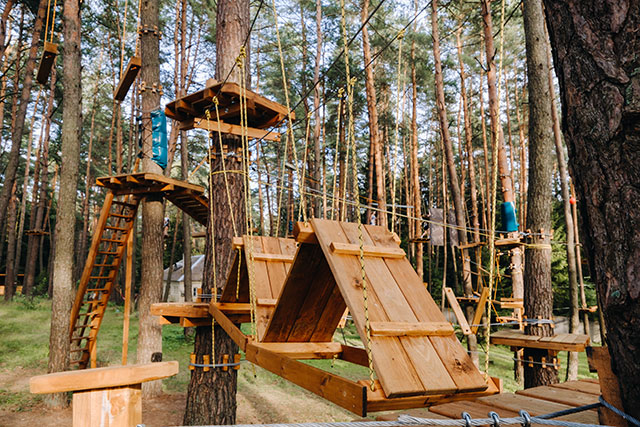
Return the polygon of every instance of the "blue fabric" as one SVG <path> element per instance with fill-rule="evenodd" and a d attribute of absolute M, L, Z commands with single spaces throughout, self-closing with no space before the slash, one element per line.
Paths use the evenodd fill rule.
<path fill-rule="evenodd" d="M 161 168 L 165 169 L 167 165 L 168 140 L 167 139 L 167 120 L 165 114 L 160 108 L 151 112 L 152 126 L 152 141 L 153 145 L 152 154 L 152 160 L 158 164 Z"/>
<path fill-rule="evenodd" d="M 511 232 L 519 231 L 518 230 L 519 225 L 517 221 L 516 209 L 513 202 L 503 202 L 501 206 L 502 227 L 502 231 Z"/>

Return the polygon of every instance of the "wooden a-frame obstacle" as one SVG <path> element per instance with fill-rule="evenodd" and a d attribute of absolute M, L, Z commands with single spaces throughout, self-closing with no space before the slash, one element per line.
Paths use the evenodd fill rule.
<path fill-rule="evenodd" d="M 492 379 L 484 377 L 476 368 L 413 269 L 392 233 L 379 226 L 363 226 L 364 260 L 369 299 L 368 310 L 372 360 L 377 378 L 372 391 L 369 380 L 353 381 L 303 363 L 297 359 L 338 359 L 369 367 L 367 350 L 331 341 L 346 307 L 350 310 L 358 332 L 366 344 L 367 324 L 363 301 L 358 224 L 315 219 L 308 224 L 298 223 L 294 232 L 299 245 L 292 259 L 293 240 L 245 236 L 234 243 L 240 250 L 219 301 L 209 303 L 209 312 L 245 353 L 248 360 L 326 399 L 359 415 L 377 411 L 428 406 L 435 403 L 498 393 L 500 389 Z M 251 310 L 249 274 L 253 274 L 256 309 L 256 337 L 244 335 L 233 320 L 243 308 L 245 317 Z M 186 304 L 165 304 L 152 305 L 152 313 L 169 320 L 203 314 L 200 306 L 198 314 Z M 237 265 L 242 259 L 241 275 L 238 281 Z"/>

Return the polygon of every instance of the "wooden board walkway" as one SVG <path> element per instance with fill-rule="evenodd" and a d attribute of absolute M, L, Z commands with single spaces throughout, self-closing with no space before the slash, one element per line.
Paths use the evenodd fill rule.
<path fill-rule="evenodd" d="M 580 380 L 517 391 L 516 393 L 504 393 L 436 405 L 430 407 L 386 414 L 379 416 L 376 420 L 385 421 L 396 420 L 399 414 L 407 414 L 424 418 L 437 418 L 460 419 L 462 411 L 468 412 L 472 418 L 487 418 L 490 411 L 496 411 L 501 418 L 518 416 L 519 410 L 526 410 L 531 416 L 539 416 L 545 414 L 598 402 L 600 391 L 598 383 L 591 380 Z M 592 424 L 598 424 L 598 414 L 596 409 L 586 411 L 555 418 L 559 420 Z"/>
<path fill-rule="evenodd" d="M 583 352 L 589 344 L 589 336 L 581 334 L 559 334 L 549 337 L 542 337 L 525 335 L 523 331 L 509 329 L 505 329 L 491 334 L 491 344 L 501 345 L 505 345 L 513 347 L 524 347 L 529 348 L 544 349 L 552 351 L 562 351 Z"/>

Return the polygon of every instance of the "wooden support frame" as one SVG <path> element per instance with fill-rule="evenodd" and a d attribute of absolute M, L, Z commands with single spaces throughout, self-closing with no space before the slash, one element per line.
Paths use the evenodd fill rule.
<path fill-rule="evenodd" d="M 121 102 L 125 99 L 129 90 L 131 86 L 135 80 L 141 68 L 141 58 L 137 56 L 133 56 L 130 60 L 124 72 L 121 77 L 120 81 L 114 93 L 114 99 Z"/>
<path fill-rule="evenodd" d="M 362 250 L 363 256 L 372 257 L 392 258 L 399 259 L 404 258 L 406 254 L 403 249 L 392 247 L 386 248 L 370 245 L 363 245 Z M 331 242 L 330 247 L 331 251 L 336 254 L 345 255 L 360 255 L 362 249 L 356 244 L 351 244 L 336 242 Z"/>
<path fill-rule="evenodd" d="M 179 126 L 180 130 L 203 129 L 215 133 L 219 131 L 223 134 L 231 134 L 239 136 L 244 136 L 244 128 L 241 126 L 214 120 L 198 119 L 194 119 L 181 122 Z M 246 134 L 249 139 L 259 139 L 269 141 L 280 142 L 281 138 L 281 134 L 278 132 L 248 127 L 246 129 Z"/>
<path fill-rule="evenodd" d="M 58 45 L 54 43 L 44 41 L 44 44 L 42 56 L 39 65 L 36 77 L 36 79 L 40 84 L 45 85 L 47 82 L 58 53 Z"/>
<path fill-rule="evenodd" d="M 472 331 L 464 314 L 452 289 L 448 287 L 444 288 L 446 298 L 450 306 L 453 311 L 456 318 L 464 335 L 471 335 Z"/>
<path fill-rule="evenodd" d="M 482 320 L 482 317 L 486 308 L 487 301 L 490 295 L 488 286 L 484 286 L 482 289 L 475 312 L 472 325 L 470 326 L 473 334 L 477 333 L 479 326 L 478 326 Z"/>
<path fill-rule="evenodd" d="M 418 323 L 398 322 L 370 322 L 370 327 L 372 336 L 387 336 L 391 337 L 410 336 L 414 336 L 418 337 L 423 336 L 448 336 L 454 334 L 454 330 L 452 326 L 449 322 L 422 322 Z"/>

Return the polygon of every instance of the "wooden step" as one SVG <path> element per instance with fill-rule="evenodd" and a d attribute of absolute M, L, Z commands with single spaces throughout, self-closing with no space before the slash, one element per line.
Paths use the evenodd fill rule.
<path fill-rule="evenodd" d="M 123 232 L 128 230 L 128 228 L 119 227 L 115 226 L 106 226 L 103 228 L 107 229 L 120 231 L 124 231 Z"/>
<path fill-rule="evenodd" d="M 126 202 L 114 200 L 113 199 L 112 204 L 113 204 L 121 206 L 133 208 L 137 208 L 137 206 L 139 205 Z"/>
<path fill-rule="evenodd" d="M 126 240 L 115 239 L 107 238 L 100 238 L 101 242 L 115 243 L 118 245 L 124 245 L 126 242 Z"/>
<path fill-rule="evenodd" d="M 98 251 L 99 254 L 110 255 L 116 255 L 119 253 L 116 251 Z"/>
<path fill-rule="evenodd" d="M 100 263 L 99 264 L 95 264 L 93 265 L 94 269 L 96 267 L 115 267 L 115 265 L 114 264 L 110 264 Z"/>
<path fill-rule="evenodd" d="M 81 337 L 75 337 L 71 338 L 71 341 L 81 341 L 87 339 L 85 340 L 89 340 L 89 337 L 88 336 L 85 336 Z"/>
<path fill-rule="evenodd" d="M 128 220 L 130 220 L 134 218 L 134 215 L 127 215 L 119 213 L 110 213 L 109 216 L 118 218 L 122 218 Z"/>
<path fill-rule="evenodd" d="M 93 280 L 107 280 L 112 278 L 113 276 L 114 275 L 110 275 L 106 276 L 90 276 L 90 279 Z"/>
<path fill-rule="evenodd" d="M 92 289 L 87 289 L 86 292 L 110 292 L 111 290 L 112 289 L 104 288 L 90 288 Z"/>

